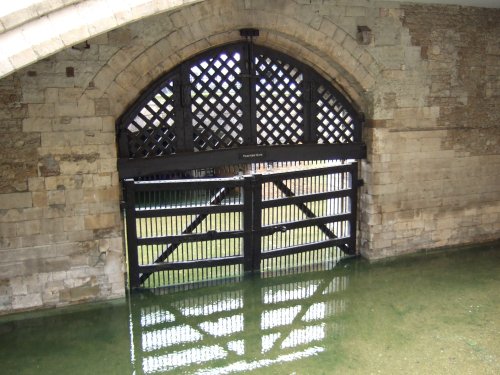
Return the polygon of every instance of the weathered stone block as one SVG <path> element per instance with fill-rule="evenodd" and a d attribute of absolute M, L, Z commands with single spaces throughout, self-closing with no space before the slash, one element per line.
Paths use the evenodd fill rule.
<path fill-rule="evenodd" d="M 119 214 L 113 213 L 104 213 L 106 214 L 91 215 L 85 216 L 84 221 L 86 229 L 98 229 L 114 227 L 119 224 Z"/>
<path fill-rule="evenodd" d="M 0 194 L 0 209 L 4 210 L 7 209 L 11 209 L 15 208 L 18 209 L 25 208 L 33 206 L 32 194 L 28 192 L 24 192 L 20 193 Z"/>

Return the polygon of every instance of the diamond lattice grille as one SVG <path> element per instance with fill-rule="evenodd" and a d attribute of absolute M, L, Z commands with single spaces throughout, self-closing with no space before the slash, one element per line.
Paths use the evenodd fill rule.
<path fill-rule="evenodd" d="M 162 88 L 154 93 L 136 115 L 126 128 L 128 143 L 130 157 L 147 157 L 167 155 L 175 153 L 176 145 L 176 136 L 173 129 L 175 122 L 175 117 L 173 87 L 173 83 L 171 80 Z"/>
<path fill-rule="evenodd" d="M 314 144 L 332 144 L 353 143 L 362 145 L 361 134 L 362 119 L 348 100 L 329 82 L 312 69 L 291 57 L 265 47 L 242 42 L 208 51 L 178 66 L 154 83 L 121 118 L 117 125 L 121 160 L 175 155 L 184 157 L 191 152 L 225 150 L 224 154 L 237 155 L 226 149 L 245 146 L 245 150 L 258 146 L 303 145 L 308 147 Z M 336 153 L 340 148 L 332 148 L 332 153 Z M 278 148 L 268 148 L 277 153 Z M 214 154 L 219 157 L 224 153 Z"/>
<path fill-rule="evenodd" d="M 261 55 L 255 58 L 257 78 L 256 83 L 256 107 L 257 129 L 257 144 L 263 145 L 302 144 L 304 130 L 303 97 L 303 91 L 302 87 L 303 75 L 299 69 L 287 63 Z"/>
<path fill-rule="evenodd" d="M 322 144 L 343 143 L 347 143 L 354 142 L 354 124 L 353 119 L 348 112 L 340 102 L 334 95 L 333 92 L 321 85 L 318 89 L 317 93 L 320 98 L 316 101 L 317 113 L 316 117 L 317 121 L 317 125 L 316 130 L 318 139 L 318 143 Z"/>
<path fill-rule="evenodd" d="M 242 118 L 243 114 L 241 90 L 242 84 L 240 78 L 241 70 L 240 65 L 241 55 L 238 51 L 231 53 L 222 53 L 214 57 L 205 59 L 200 61 L 190 69 L 191 101 L 194 151 L 204 151 L 232 147 L 243 144 L 243 127 Z"/>

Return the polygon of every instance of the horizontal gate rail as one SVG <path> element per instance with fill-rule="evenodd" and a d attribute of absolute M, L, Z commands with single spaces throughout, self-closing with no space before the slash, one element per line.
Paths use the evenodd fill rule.
<path fill-rule="evenodd" d="M 323 200 L 331 198 L 349 197 L 350 193 L 350 188 L 331 192 L 308 194 L 298 196 L 292 195 L 281 198 L 269 199 L 262 202 L 262 208 L 267 208 L 280 206 L 293 205 L 297 205 L 305 203 Z"/>
<path fill-rule="evenodd" d="M 230 256 L 232 257 L 215 258 L 204 260 L 189 261 L 177 262 L 163 263 L 146 265 L 140 265 L 138 268 L 139 272 L 143 272 L 145 274 L 150 274 L 157 271 L 170 270 L 181 270 L 197 268 L 204 268 L 224 265 L 228 265 L 241 264 L 243 261 L 243 256 Z"/>
<path fill-rule="evenodd" d="M 220 232 L 210 231 L 210 232 L 199 234 L 191 234 L 168 236 L 154 237 L 142 238 L 138 238 L 138 245 L 158 245 L 168 243 L 175 244 L 179 244 L 185 242 L 196 242 L 208 240 L 226 239 L 237 238 L 241 237 L 246 232 L 242 231 L 234 231 Z"/>
<path fill-rule="evenodd" d="M 273 250 L 262 252 L 260 256 L 262 259 L 271 258 L 287 255 L 295 254 L 304 252 L 326 248 L 336 246 L 340 246 L 345 243 L 345 239 L 328 239 L 330 240 L 321 241 L 313 243 L 287 247 L 282 248 L 277 250 Z"/>
<path fill-rule="evenodd" d="M 201 179 L 165 180 L 143 181 L 134 181 L 134 190 L 138 192 L 158 192 L 170 190 L 176 190 L 183 189 L 194 190 L 202 188 L 219 188 L 222 184 L 227 188 L 231 188 L 240 187 L 242 183 L 240 177 L 232 177 L 228 178 L 219 178 Z"/>
<path fill-rule="evenodd" d="M 145 209 L 140 209 L 136 210 L 136 218 L 147 218 L 165 216 L 173 216 L 183 214 L 191 214 L 189 215 L 201 214 L 206 215 L 218 213 L 222 213 L 239 212 L 243 209 L 243 205 L 239 204 L 220 204 L 214 203 L 213 205 L 205 206 L 200 206 L 168 208 L 162 208 L 143 210 Z"/>
<path fill-rule="evenodd" d="M 296 171 L 278 172 L 270 174 L 262 174 L 260 178 L 262 182 L 273 182 L 277 180 L 289 180 L 297 178 L 302 178 L 327 175 L 333 173 L 352 172 L 355 163 L 352 164 L 346 164 L 336 165 L 324 167 L 315 168 Z"/>
<path fill-rule="evenodd" d="M 271 234 L 278 232 L 284 232 L 288 230 L 297 229 L 313 226 L 322 226 L 326 224 L 331 223 L 339 222 L 349 220 L 353 218 L 353 214 L 340 214 L 338 215 L 323 217 L 307 218 L 303 220 L 299 220 L 291 222 L 283 222 L 278 225 L 274 225 L 262 226 L 259 232 L 264 235 Z M 336 235 L 332 238 L 338 238 Z"/>

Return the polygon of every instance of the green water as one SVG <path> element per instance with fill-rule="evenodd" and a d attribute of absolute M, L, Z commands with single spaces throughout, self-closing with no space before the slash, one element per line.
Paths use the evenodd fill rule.
<path fill-rule="evenodd" d="M 179 291 L 160 296 L 147 293 L 137 294 L 128 300 L 49 312 L 5 317 L 0 320 L 0 374 L 231 374 L 238 373 L 273 374 L 500 374 L 500 246 L 492 245 L 487 247 L 408 257 L 388 262 L 371 264 L 362 260 L 354 260 L 340 264 L 332 270 L 270 278 L 251 277 L 239 282 L 187 291 Z"/>

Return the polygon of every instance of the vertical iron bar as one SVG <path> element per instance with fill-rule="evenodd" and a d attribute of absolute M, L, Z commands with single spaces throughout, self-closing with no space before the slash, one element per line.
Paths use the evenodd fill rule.
<path fill-rule="evenodd" d="M 256 90 L 257 70 L 255 67 L 255 52 L 253 42 L 250 38 L 250 40 L 247 44 L 248 52 L 248 58 L 247 62 L 248 66 L 249 86 L 249 98 L 248 105 L 250 117 L 250 130 L 251 144 L 257 144 L 257 107 L 256 103 L 257 97 Z"/>
<path fill-rule="evenodd" d="M 253 201 L 252 178 L 251 176 L 245 176 L 243 182 L 243 212 L 242 216 L 243 224 L 243 232 L 244 230 L 243 240 L 244 272 L 252 271 L 252 257 L 254 246 L 254 238 L 252 225 L 253 215 L 253 206 L 252 201 Z"/>
<path fill-rule="evenodd" d="M 193 127 L 191 97 L 190 67 L 185 64 L 183 64 L 181 68 L 180 77 L 181 84 L 180 85 L 180 98 L 179 102 L 182 107 L 182 123 L 184 132 L 180 138 L 183 138 L 183 142 L 180 146 L 182 151 L 194 151 L 193 138 Z"/>
<path fill-rule="evenodd" d="M 254 240 L 253 241 L 253 250 L 252 265 L 253 271 L 260 271 L 262 233 L 261 229 L 262 227 L 262 175 L 258 174 L 254 174 L 251 181 L 252 182 L 253 200 L 252 204 L 253 208 L 253 215 L 252 224 Z"/>
<path fill-rule="evenodd" d="M 241 90 L 242 107 L 243 111 L 242 116 L 243 128 L 242 135 L 244 140 L 243 144 L 247 145 L 254 144 L 252 133 L 252 129 L 255 124 L 252 120 L 252 111 L 254 107 L 251 102 L 252 98 L 251 94 L 252 90 L 250 86 L 255 85 L 251 75 L 254 73 L 251 71 L 250 60 L 251 60 L 249 48 L 242 48 L 242 55 L 240 60 L 241 76 L 241 81 L 242 85 Z"/>

